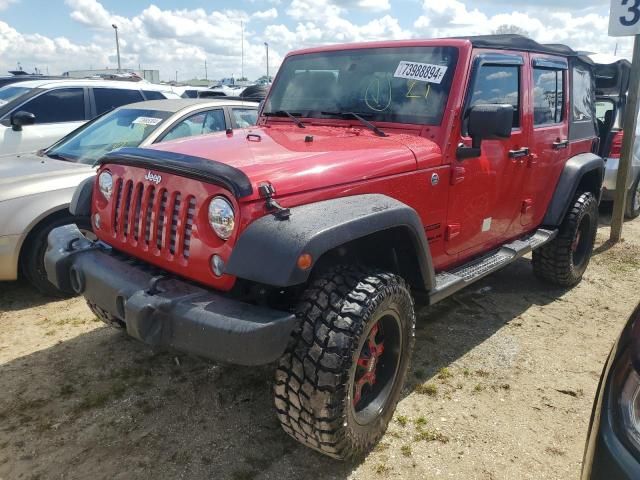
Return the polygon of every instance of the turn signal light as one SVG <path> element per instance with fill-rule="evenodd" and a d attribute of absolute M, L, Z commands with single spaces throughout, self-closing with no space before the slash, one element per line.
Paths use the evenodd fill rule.
<path fill-rule="evenodd" d="M 302 270 L 307 270 L 312 266 L 313 260 L 311 255 L 307 253 L 303 253 L 298 257 L 297 264 L 298 268 Z"/>

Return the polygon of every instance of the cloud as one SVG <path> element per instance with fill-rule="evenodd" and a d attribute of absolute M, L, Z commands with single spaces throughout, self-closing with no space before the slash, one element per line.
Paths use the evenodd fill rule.
<path fill-rule="evenodd" d="M 0 0 L 0 11 L 7 9 L 10 5 L 18 2 L 18 0 Z"/>
<path fill-rule="evenodd" d="M 278 17 L 278 12 L 276 8 L 270 8 L 270 9 L 262 11 L 257 11 L 252 14 L 252 18 L 254 18 L 262 20 L 269 20 L 274 19 Z"/>

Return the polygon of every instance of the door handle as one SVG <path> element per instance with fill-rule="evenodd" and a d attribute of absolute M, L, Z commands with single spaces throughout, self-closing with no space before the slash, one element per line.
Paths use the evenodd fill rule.
<path fill-rule="evenodd" d="M 515 159 L 525 157 L 529 155 L 529 149 L 528 147 L 524 147 L 516 150 L 509 150 L 509 158 L 513 158 Z"/>
<path fill-rule="evenodd" d="M 553 143 L 553 149 L 558 150 L 567 148 L 569 144 L 569 141 L 567 140 L 561 140 L 559 139 L 554 142 Z"/>

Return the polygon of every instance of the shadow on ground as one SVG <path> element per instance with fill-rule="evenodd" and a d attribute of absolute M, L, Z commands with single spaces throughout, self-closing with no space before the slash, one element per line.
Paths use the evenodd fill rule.
<path fill-rule="evenodd" d="M 238 480 L 265 478 L 345 479 L 358 466 L 357 462 L 336 462 L 300 446 L 280 429 L 273 413 L 271 391 L 272 367 L 249 368 L 216 364 L 171 352 L 157 352 L 105 326 L 0 366 L 0 478 L 216 478 Z M 424 309 L 419 313 L 416 347 L 412 370 L 405 394 L 475 347 L 533 305 L 545 305 L 565 292 L 536 281 L 527 260 L 521 260 L 435 306 Z M 29 288 L 15 286 L 16 297 L 26 306 Z M 19 303 L 11 303 L 10 308 L 19 308 Z"/>

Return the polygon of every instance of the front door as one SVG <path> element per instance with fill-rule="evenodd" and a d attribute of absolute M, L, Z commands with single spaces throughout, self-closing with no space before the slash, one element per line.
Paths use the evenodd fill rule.
<path fill-rule="evenodd" d="M 475 57 L 463 115 L 462 142 L 469 147 L 471 139 L 465 136 L 467 112 L 475 104 L 511 104 L 514 110 L 511 138 L 496 140 L 483 140 L 480 157 L 462 160 L 452 159 L 452 183 L 448 214 L 446 237 L 447 252 L 451 255 L 457 254 L 466 257 L 502 241 L 514 222 L 518 223 L 526 161 L 528 156 L 528 130 L 523 123 L 525 82 L 522 81 L 526 54 L 509 54 L 485 52 Z"/>

